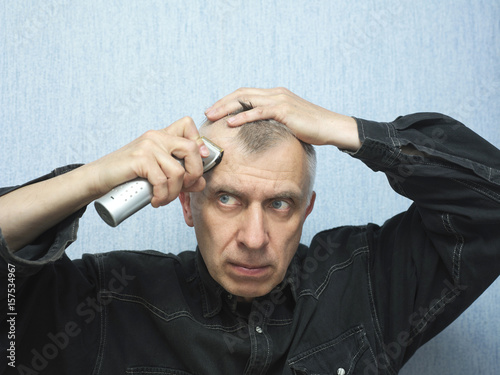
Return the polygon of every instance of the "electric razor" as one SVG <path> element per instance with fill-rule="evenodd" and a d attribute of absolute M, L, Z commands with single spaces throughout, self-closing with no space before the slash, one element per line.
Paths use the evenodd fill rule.
<path fill-rule="evenodd" d="M 153 187 L 145 178 L 138 178 L 129 181 L 118 186 L 94 202 L 95 208 L 101 218 L 110 226 L 115 227 L 132 215 L 149 204 L 153 196 Z M 210 152 L 206 158 L 202 158 L 203 166 L 203 172 L 206 173 L 220 163 L 223 155 L 223 149 L 205 137 L 201 137 Z M 177 159 L 182 166 L 184 167 L 184 160 Z"/>

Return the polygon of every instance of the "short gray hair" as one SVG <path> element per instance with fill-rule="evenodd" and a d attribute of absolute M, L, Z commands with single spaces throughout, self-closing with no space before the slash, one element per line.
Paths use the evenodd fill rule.
<path fill-rule="evenodd" d="M 288 139 L 295 138 L 299 141 L 306 155 L 307 170 L 309 179 L 308 194 L 308 200 L 312 194 L 316 171 L 316 153 L 314 147 L 310 144 L 304 142 L 297 138 L 290 128 L 283 124 L 273 119 L 267 119 L 250 122 L 240 126 L 236 138 L 243 150 L 249 154 L 263 152 L 275 146 L 279 141 L 283 141 Z M 228 115 L 231 116 L 254 108 L 250 103 L 249 103 L 240 102 L 242 108 Z M 200 130 L 213 124 L 213 122 L 207 120 L 201 125 Z"/>

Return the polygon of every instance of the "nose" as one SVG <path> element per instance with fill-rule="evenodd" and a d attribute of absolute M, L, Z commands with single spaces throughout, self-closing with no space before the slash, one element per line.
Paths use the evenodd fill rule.
<path fill-rule="evenodd" d="M 269 242 L 269 236 L 264 209 L 258 204 L 248 206 L 242 214 L 237 237 L 238 243 L 251 250 L 258 250 L 264 248 Z"/>

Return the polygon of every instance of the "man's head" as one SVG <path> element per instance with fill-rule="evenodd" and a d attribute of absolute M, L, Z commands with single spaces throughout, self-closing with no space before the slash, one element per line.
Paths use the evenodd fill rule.
<path fill-rule="evenodd" d="M 300 240 L 303 223 L 313 208 L 315 195 L 312 189 L 315 165 L 315 155 L 313 147 L 299 141 L 287 127 L 273 120 L 258 121 L 235 128 L 228 127 L 225 118 L 213 123 L 206 123 L 199 129 L 201 133 L 224 149 L 224 156 L 220 164 L 205 176 L 207 183 L 205 190 L 198 193 L 181 193 L 181 199 L 185 220 L 188 225 L 194 226 L 200 251 L 211 276 L 230 293 L 247 300 L 267 294 L 282 281 Z"/>

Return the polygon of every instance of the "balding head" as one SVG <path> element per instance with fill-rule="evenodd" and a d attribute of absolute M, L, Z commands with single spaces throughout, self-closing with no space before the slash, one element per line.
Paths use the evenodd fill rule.
<path fill-rule="evenodd" d="M 313 146 L 298 139 L 287 126 L 272 119 L 266 120 L 260 120 L 247 123 L 235 128 L 230 128 L 227 124 L 227 118 L 238 113 L 249 110 L 253 108 L 250 104 L 240 102 L 242 108 L 215 122 L 205 121 L 201 126 L 199 130 L 201 134 L 214 141 L 224 133 L 225 140 L 220 143 L 229 142 L 234 142 L 240 152 L 248 155 L 266 152 L 279 144 L 283 142 L 299 142 L 302 147 L 306 161 L 309 185 L 308 188 L 308 197 L 312 194 L 315 176 L 316 162 L 316 154 Z"/>

